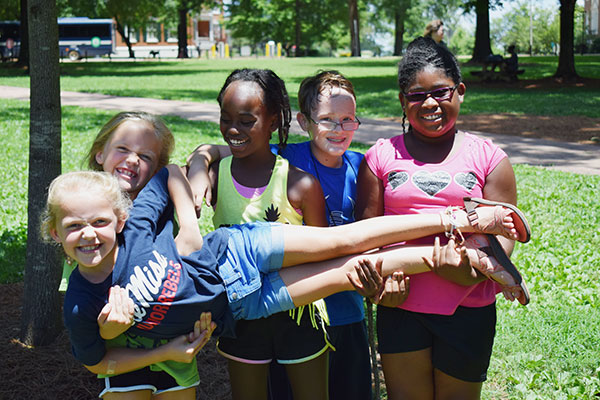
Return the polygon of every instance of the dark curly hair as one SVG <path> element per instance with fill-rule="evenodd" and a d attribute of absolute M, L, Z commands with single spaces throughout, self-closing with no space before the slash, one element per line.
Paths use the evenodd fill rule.
<path fill-rule="evenodd" d="M 291 119 L 291 112 L 288 94 L 284 82 L 272 70 L 266 69 L 235 69 L 227 78 L 217 98 L 218 103 L 221 107 L 224 93 L 228 86 L 235 81 L 245 81 L 254 82 L 262 88 L 264 95 L 263 102 L 269 113 L 273 114 L 278 116 L 279 123 L 278 130 L 279 145 L 284 147 L 287 142 Z"/>
<path fill-rule="evenodd" d="M 462 78 L 460 68 L 457 60 L 453 54 L 444 46 L 439 45 L 432 39 L 428 37 L 418 37 L 409 44 L 403 57 L 398 66 L 398 82 L 400 90 L 404 92 L 409 85 L 413 82 L 417 74 L 424 69 L 429 66 L 443 71 L 447 77 L 451 78 L 454 83 L 458 84 L 462 82 Z"/>

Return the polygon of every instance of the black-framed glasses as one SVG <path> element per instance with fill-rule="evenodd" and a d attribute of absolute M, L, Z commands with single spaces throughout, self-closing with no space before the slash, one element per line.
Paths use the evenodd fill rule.
<path fill-rule="evenodd" d="M 451 99 L 454 92 L 459 85 L 457 84 L 452 87 L 444 87 L 436 89 L 430 91 L 420 92 L 415 92 L 407 93 L 403 92 L 403 96 L 411 103 L 421 103 L 425 101 L 429 96 L 433 97 L 437 101 L 447 101 Z"/>
<path fill-rule="evenodd" d="M 355 120 L 338 122 L 327 120 L 323 120 L 315 121 L 312 117 L 308 116 L 311 121 L 316 124 L 321 128 L 325 130 L 332 131 L 336 129 L 339 124 L 343 131 L 354 131 L 358 129 L 361 123 L 357 117 L 355 117 Z"/>

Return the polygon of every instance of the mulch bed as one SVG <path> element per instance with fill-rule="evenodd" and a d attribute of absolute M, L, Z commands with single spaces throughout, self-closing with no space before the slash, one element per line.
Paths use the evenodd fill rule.
<path fill-rule="evenodd" d="M 20 325 L 23 283 L 0 285 L 0 400 L 48 400 L 63 399 L 78 400 L 96 399 L 103 387 L 100 381 L 72 357 L 68 336 L 64 330 L 52 345 L 34 348 L 28 347 L 18 340 Z M 198 389 L 198 399 L 223 400 L 230 399 L 230 391 L 226 361 L 215 350 L 215 339 L 211 340 L 199 354 L 199 370 L 201 383 Z"/>

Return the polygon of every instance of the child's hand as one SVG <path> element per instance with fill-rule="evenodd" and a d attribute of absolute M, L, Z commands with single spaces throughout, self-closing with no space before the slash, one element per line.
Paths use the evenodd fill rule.
<path fill-rule="evenodd" d="M 209 174 L 209 167 L 210 163 L 206 154 L 199 148 L 188 157 L 187 163 L 188 167 L 186 173 L 188 179 L 193 193 L 196 212 L 198 219 L 200 216 L 203 203 L 210 207 L 212 200 L 212 186 Z"/>
<path fill-rule="evenodd" d="M 110 289 L 108 302 L 101 311 L 97 319 L 98 324 L 101 337 L 106 340 L 114 338 L 127 330 L 133 323 L 134 304 L 128 293 L 128 289 L 115 286 Z"/>
<path fill-rule="evenodd" d="M 208 206 L 210 206 L 212 199 L 212 185 L 208 174 L 208 170 L 197 170 L 193 172 L 188 172 L 187 176 L 194 196 L 194 203 L 197 216 L 199 218 L 201 214 L 201 210 L 204 203 Z"/>
<path fill-rule="evenodd" d="M 188 363 L 193 361 L 197 354 L 206 344 L 210 340 L 212 333 L 216 327 L 215 323 L 211 321 L 211 314 L 207 312 L 201 314 L 200 319 L 195 322 L 194 327 L 194 331 L 186 335 L 179 336 L 168 343 L 164 345 L 164 349 L 168 354 L 166 358 L 174 361 Z"/>
<path fill-rule="evenodd" d="M 188 233 L 184 227 L 185 226 L 181 226 L 178 234 L 176 238 L 174 239 L 178 253 L 182 256 L 188 256 L 192 253 L 201 249 L 203 245 L 203 240 L 202 236 L 195 231 Z"/>
<path fill-rule="evenodd" d="M 372 263 L 368 258 L 358 260 L 358 265 L 355 265 L 354 268 L 357 278 L 353 274 L 349 272 L 346 274 L 349 281 L 357 292 L 364 297 L 371 298 L 377 298 L 383 288 L 383 280 L 381 270 L 383 261 L 381 257 L 377 259 L 375 266 Z"/>
<path fill-rule="evenodd" d="M 437 275 L 443 278 L 458 284 L 468 286 L 480 282 L 486 278 L 481 276 L 470 264 L 465 246 L 458 247 L 452 237 L 445 246 L 440 246 L 439 236 L 435 238 L 432 260 L 423 256 L 424 263 Z"/>
<path fill-rule="evenodd" d="M 408 276 L 405 277 L 403 272 L 396 271 L 391 275 L 386 277 L 383 291 L 380 295 L 376 304 L 388 307 L 396 307 L 402 304 L 407 298 L 409 293 L 410 279 Z"/>

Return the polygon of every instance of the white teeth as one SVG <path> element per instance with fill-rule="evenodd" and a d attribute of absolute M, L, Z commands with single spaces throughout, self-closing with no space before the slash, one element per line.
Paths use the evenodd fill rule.
<path fill-rule="evenodd" d="M 80 246 L 79 249 L 84 252 L 91 251 L 98 249 L 100 246 L 100 244 L 96 244 L 94 245 Z"/>
<path fill-rule="evenodd" d="M 428 120 L 434 120 L 439 118 L 441 116 L 437 115 L 425 115 L 427 116 L 423 116 L 422 118 Z"/>
<path fill-rule="evenodd" d="M 135 175 L 134 173 L 128 170 L 120 169 L 116 170 L 121 174 L 130 177 L 134 177 Z"/>
<path fill-rule="evenodd" d="M 229 143 L 233 145 L 234 146 L 238 146 L 242 145 L 248 141 L 246 140 L 241 140 L 233 139 L 229 139 Z"/>

